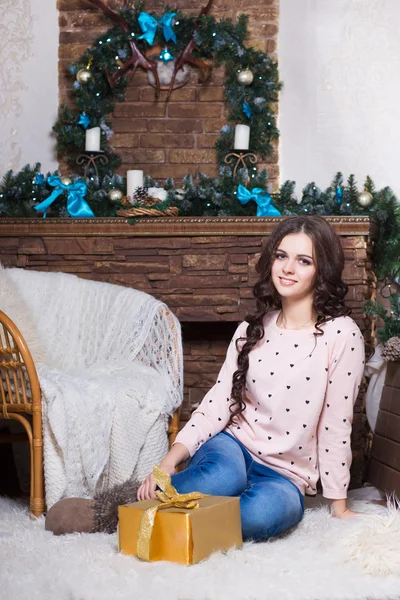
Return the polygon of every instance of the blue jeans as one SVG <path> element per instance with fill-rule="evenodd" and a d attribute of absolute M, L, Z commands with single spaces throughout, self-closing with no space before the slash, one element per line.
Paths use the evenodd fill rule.
<path fill-rule="evenodd" d="M 199 491 L 206 494 L 228 496 L 239 496 L 243 539 L 261 540 L 274 536 L 294 526 L 302 519 L 304 511 L 304 499 L 299 489 L 285 477 L 272 469 L 254 460 L 244 446 L 228 433 L 222 432 L 204 443 L 191 459 L 186 469 L 172 476 L 172 483 L 179 493 L 187 493 L 193 491 Z"/>

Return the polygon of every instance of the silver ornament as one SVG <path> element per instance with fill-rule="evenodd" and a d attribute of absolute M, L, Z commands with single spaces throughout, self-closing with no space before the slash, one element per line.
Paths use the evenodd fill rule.
<path fill-rule="evenodd" d="M 357 196 L 357 202 L 361 207 L 365 208 L 370 206 L 373 202 L 373 197 L 371 193 L 365 190 L 366 191 L 360 192 Z"/>
<path fill-rule="evenodd" d="M 86 84 L 92 77 L 92 75 L 90 71 L 86 69 L 81 69 L 77 72 L 76 77 L 77 81 L 82 84 Z"/>
<path fill-rule="evenodd" d="M 62 184 L 67 186 L 71 184 L 72 182 L 72 181 L 69 177 L 65 176 L 67 177 L 62 177 L 61 180 Z"/>
<path fill-rule="evenodd" d="M 249 85 L 253 82 L 254 78 L 254 76 L 251 70 L 247 69 L 240 71 L 237 74 L 237 80 L 241 85 L 245 85 L 245 86 Z"/>
<path fill-rule="evenodd" d="M 123 197 L 123 193 L 121 190 L 117 189 L 110 189 L 108 193 L 108 198 L 110 203 L 115 205 L 120 204 Z"/>

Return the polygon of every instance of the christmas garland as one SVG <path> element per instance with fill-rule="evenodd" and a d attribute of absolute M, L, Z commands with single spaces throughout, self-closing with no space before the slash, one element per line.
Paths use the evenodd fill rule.
<path fill-rule="evenodd" d="M 263 52 L 244 45 L 248 38 L 247 15 L 240 15 L 236 24 L 228 19 L 217 21 L 213 16 L 189 17 L 180 11 L 166 12 L 161 18 L 155 13 L 146 13 L 144 3 L 132 9 L 120 9 L 117 14 L 129 28 L 129 37 L 143 56 L 155 49 L 159 60 L 168 63 L 181 56 L 193 39 L 196 47 L 192 54 L 201 68 L 225 65 L 224 97 L 229 109 L 228 121 L 251 125 L 250 147 L 252 152 L 263 159 L 272 154 L 273 150 L 272 142 L 279 136 L 272 104 L 277 102 L 280 86 L 277 63 Z M 99 166 L 100 179 L 106 175 L 111 177 L 122 162 L 110 143 L 113 134 L 111 122 L 107 118 L 117 102 L 123 102 L 127 81 L 125 74 L 119 76 L 132 53 L 126 31 L 117 25 L 98 37 L 76 64 L 70 65 L 69 72 L 74 78 L 72 93 L 76 108 L 61 107 L 59 119 L 52 128 L 57 136 L 57 148 L 60 158 L 65 157 L 72 170 L 76 170 L 76 157 L 85 146 L 85 129 L 98 126 L 101 130 L 101 148 L 108 159 L 107 166 Z M 226 155 L 233 146 L 233 126 L 225 125 L 216 143 L 217 161 L 222 167 Z M 143 15 L 157 23 L 170 19 L 169 32 L 165 33 L 165 27 L 158 26 L 150 37 L 143 19 Z M 172 35 L 175 39 L 165 40 Z"/>

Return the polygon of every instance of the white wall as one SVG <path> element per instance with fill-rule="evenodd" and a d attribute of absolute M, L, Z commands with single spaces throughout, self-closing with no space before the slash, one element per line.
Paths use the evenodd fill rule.
<path fill-rule="evenodd" d="M 341 171 L 346 175 L 355 174 L 360 188 L 367 174 L 371 176 L 378 188 L 389 185 L 400 197 L 400 0 L 280 0 L 281 5 L 279 51 L 280 75 L 284 85 L 281 95 L 279 124 L 281 132 L 280 151 L 281 181 L 291 179 L 297 182 L 296 192 L 298 196 L 304 184 L 314 181 L 323 188 L 327 186 L 336 172 Z"/>
<path fill-rule="evenodd" d="M 56 7 L 56 0 L 0 0 L 0 177 L 10 168 L 18 170 L 28 163 L 42 162 L 42 171 L 55 170 L 58 165 L 54 156 L 54 140 L 50 138 L 51 128 L 57 116 L 58 102 L 58 15 Z"/>

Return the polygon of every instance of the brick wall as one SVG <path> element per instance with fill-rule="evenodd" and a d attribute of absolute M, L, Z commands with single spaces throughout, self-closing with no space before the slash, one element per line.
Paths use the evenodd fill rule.
<path fill-rule="evenodd" d="M 122 157 L 123 163 L 119 170 L 122 175 L 130 168 L 142 168 L 146 174 L 161 180 L 171 176 L 178 180 L 188 173 L 195 175 L 199 170 L 211 176 L 216 175 L 216 160 L 214 145 L 221 127 L 226 123 L 225 115 L 226 111 L 223 101 L 223 68 L 215 69 L 209 82 L 198 84 L 198 72 L 194 70 L 189 82 L 185 87 L 175 90 L 168 105 L 165 104 L 166 91 L 161 93 L 161 102 L 154 102 L 154 91 L 147 81 L 147 74 L 142 71 L 137 72 L 127 88 L 125 102 L 116 105 L 112 118 L 114 134 L 111 142 Z M 72 81 L 66 71 L 68 64 L 78 59 L 96 37 L 111 27 L 112 23 L 98 10 L 83 0 L 58 0 L 60 32 L 59 61 L 59 91 L 60 103 L 70 103 L 70 92 Z M 241 13 L 249 14 L 250 45 L 274 55 L 277 49 L 279 0 L 214 0 L 211 14 L 218 18 L 227 17 L 234 19 Z M 170 5 L 184 10 L 186 14 L 198 14 L 206 0 L 178 0 Z M 279 176 L 277 150 L 263 166 L 268 167 L 270 180 L 276 188 Z M 146 6 L 148 10 L 154 10 L 161 14 L 165 3 L 158 0 L 148 0 Z M 124 4 L 124 0 L 104 0 L 105 4 L 114 9 Z"/>

